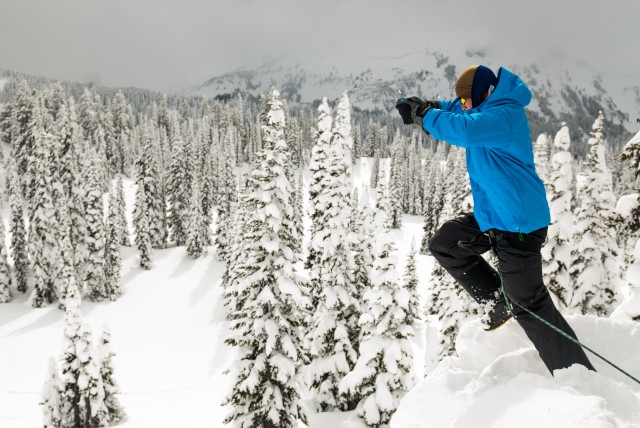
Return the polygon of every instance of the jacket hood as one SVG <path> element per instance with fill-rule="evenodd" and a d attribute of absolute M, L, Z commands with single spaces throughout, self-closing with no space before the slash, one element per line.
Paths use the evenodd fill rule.
<path fill-rule="evenodd" d="M 479 109 L 485 108 L 492 106 L 515 103 L 525 108 L 530 102 L 532 98 L 532 93 L 524 82 L 517 76 L 505 68 L 501 67 L 498 72 L 498 82 L 495 89 L 485 102 L 480 105 Z"/>

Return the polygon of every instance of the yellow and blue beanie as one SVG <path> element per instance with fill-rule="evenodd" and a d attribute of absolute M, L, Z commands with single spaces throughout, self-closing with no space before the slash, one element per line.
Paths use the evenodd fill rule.
<path fill-rule="evenodd" d="M 471 98 L 474 108 L 479 106 L 486 98 L 491 86 L 495 87 L 497 83 L 497 79 L 492 70 L 482 65 L 473 65 L 464 71 L 457 80 L 455 88 L 456 96 L 460 98 Z"/>

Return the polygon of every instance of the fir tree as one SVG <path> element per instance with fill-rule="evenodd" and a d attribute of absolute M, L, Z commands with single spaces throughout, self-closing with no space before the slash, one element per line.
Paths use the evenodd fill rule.
<path fill-rule="evenodd" d="M 168 184 L 167 190 L 170 208 L 169 221 L 169 226 L 173 239 L 178 246 L 185 245 L 187 237 L 187 221 L 189 214 L 188 208 L 190 200 L 191 188 L 189 178 L 187 157 L 184 141 L 177 125 L 173 125 L 176 129 L 173 136 L 172 143 L 172 150 Z"/>
<path fill-rule="evenodd" d="M 13 125 L 11 131 L 11 158 L 15 160 L 18 176 L 21 180 L 21 189 L 22 195 L 27 197 L 29 201 L 31 196 L 26 193 L 26 185 L 29 180 L 28 167 L 29 159 L 32 155 L 34 151 L 34 140 L 32 124 L 34 121 L 33 115 L 36 102 L 34 92 L 29 87 L 25 80 L 22 80 L 18 87 L 12 106 Z"/>
<path fill-rule="evenodd" d="M 382 232 L 377 235 L 378 249 L 371 277 L 372 287 L 364 293 L 364 310 L 359 322 L 363 328 L 363 335 L 360 347 L 360 354 L 356 366 L 340 383 L 340 391 L 348 396 L 361 398 L 356 411 L 368 426 L 376 427 L 387 425 L 405 393 L 412 388 L 414 381 L 412 374 L 412 350 L 409 338 L 413 336 L 413 330 L 408 320 L 410 295 L 408 289 L 400 287 L 398 274 L 395 269 L 397 259 L 395 254 L 396 246 L 389 229 L 385 227 L 386 213 L 379 211 L 376 216 L 376 225 Z"/>
<path fill-rule="evenodd" d="M 358 294 L 353 276 L 354 264 L 348 240 L 349 222 L 351 215 L 351 159 L 349 98 L 344 94 L 340 102 L 325 161 L 319 168 L 328 172 L 319 183 L 312 175 L 313 196 L 309 203 L 315 207 L 312 216 L 319 226 L 311 244 L 316 250 L 316 261 L 311 267 L 312 293 L 316 309 L 309 334 L 311 362 L 309 370 L 311 378 L 311 388 L 317 404 L 322 410 L 337 409 L 353 409 L 357 403 L 357 398 L 340 396 L 338 385 L 343 376 L 352 369 L 357 358 L 357 350 L 360 329 L 357 323 L 360 313 Z"/>
<path fill-rule="evenodd" d="M 297 253 L 301 253 L 302 249 L 302 239 L 304 235 L 304 200 L 303 177 L 302 169 L 300 169 L 295 182 L 294 190 L 292 196 L 292 204 L 294 212 L 293 218 L 296 230 L 296 236 L 299 238 L 294 247 L 294 251 Z"/>
<path fill-rule="evenodd" d="M 88 234 L 87 223 L 87 213 L 86 208 L 88 197 L 88 190 L 86 185 L 89 181 L 88 175 L 91 170 L 88 165 L 90 158 L 83 152 L 84 159 L 82 165 L 78 165 L 75 178 L 72 183 L 71 196 L 69 208 L 70 226 L 70 237 L 72 245 L 74 249 L 74 256 L 73 260 L 75 277 L 78 279 L 79 286 L 82 287 L 86 273 L 87 262 L 89 255 L 86 239 Z"/>
<path fill-rule="evenodd" d="M 372 161 L 373 163 L 371 171 L 369 186 L 372 188 L 376 188 L 378 185 L 380 166 L 380 153 L 376 152 Z"/>
<path fill-rule="evenodd" d="M 166 239 L 165 218 L 165 211 L 161 172 L 159 165 L 158 152 L 154 136 L 155 132 L 150 124 L 146 123 L 143 127 L 142 132 L 142 144 L 138 158 L 136 162 L 136 184 L 140 187 L 144 187 L 144 205 L 135 204 L 134 217 L 139 217 L 143 210 L 148 218 L 149 238 L 150 236 L 152 248 L 163 248 Z"/>
<path fill-rule="evenodd" d="M 321 197 L 328 175 L 326 166 L 329 153 L 330 146 L 332 118 L 326 98 L 323 98 L 322 102 L 318 108 L 319 114 L 316 127 L 317 128 L 316 135 L 317 140 L 312 149 L 312 155 L 309 167 L 310 171 L 309 198 L 309 208 L 308 213 L 311 221 L 310 234 L 310 242 L 306 267 L 310 269 L 318 264 L 320 256 L 323 251 L 323 246 L 321 240 L 317 237 L 323 226 L 323 209 Z M 314 272 L 312 269 L 311 274 L 312 283 L 318 279 L 314 277 Z"/>
<path fill-rule="evenodd" d="M 551 216 L 551 223 L 548 228 L 547 241 L 542 250 L 544 281 L 547 286 L 561 308 L 566 308 L 571 297 L 570 293 L 571 289 L 569 274 L 569 269 L 571 265 L 572 231 L 573 214 L 571 210 L 572 197 L 571 182 L 573 177 L 572 166 L 572 157 L 569 151 L 570 141 L 569 129 L 564 122 L 554 139 L 556 150 L 551 162 L 550 176 L 547 186 L 547 197 L 549 201 Z"/>
<path fill-rule="evenodd" d="M 238 365 L 236 382 L 224 404 L 233 406 L 233 410 L 226 419 L 226 423 L 234 421 L 241 427 L 297 427 L 298 421 L 307 422 L 301 405 L 299 387 L 296 382 L 296 370 L 302 354 L 302 340 L 300 336 L 301 308 L 308 304 L 295 274 L 295 257 L 291 247 L 295 234 L 290 203 L 291 186 L 285 174 L 289 160 L 283 133 L 285 117 L 275 89 L 265 104 L 262 133 L 264 150 L 258 157 L 257 168 L 251 173 L 249 189 L 257 190 L 248 194 L 247 202 L 250 208 L 242 245 L 252 272 L 249 276 L 243 276 L 238 283 L 238 310 L 232 325 L 233 335 L 225 343 L 242 348 L 243 355 Z"/>
<path fill-rule="evenodd" d="M 109 203 L 107 220 L 105 226 L 104 268 L 105 292 L 105 296 L 114 301 L 122 295 L 121 284 L 121 265 L 120 244 L 122 240 L 121 234 L 122 230 L 118 224 L 118 209 L 117 207 L 118 201 L 116 196 L 117 190 L 112 188 L 108 199 Z"/>
<path fill-rule="evenodd" d="M 416 263 L 417 252 L 415 246 L 415 238 L 411 245 L 411 250 L 407 260 L 403 279 L 404 287 L 407 291 L 409 295 L 409 301 L 407 307 L 407 324 L 412 325 L 423 318 L 418 293 L 418 281 Z"/>
<path fill-rule="evenodd" d="M 127 247 L 131 246 L 130 235 L 128 223 L 126 216 L 126 208 L 122 175 L 118 175 L 115 182 L 115 190 L 113 194 L 113 201 L 115 213 L 114 227 L 118 229 L 117 233 L 120 238 L 119 244 Z"/>
<path fill-rule="evenodd" d="M 369 194 L 366 189 L 359 204 L 354 204 L 354 214 L 355 218 L 351 242 L 354 260 L 354 282 L 357 293 L 358 301 L 362 301 L 362 295 L 371 287 L 371 271 L 373 267 L 375 238 L 377 233 L 375 229 L 374 214 L 370 205 Z M 356 208 L 360 205 L 360 209 Z"/>
<path fill-rule="evenodd" d="M 47 378 L 43 387 L 40 404 L 42 406 L 43 416 L 42 425 L 43 423 L 44 428 L 62 428 L 62 410 L 61 395 L 63 388 L 59 373 L 59 369 L 55 359 L 50 357 Z"/>
<path fill-rule="evenodd" d="M 45 128 L 46 114 L 41 99 L 36 103 L 33 116 L 32 131 L 34 139 L 34 152 L 30 163 L 34 186 L 34 191 L 31 208 L 29 242 L 30 252 L 32 259 L 34 289 L 31 296 L 31 302 L 34 307 L 40 307 L 54 302 L 58 297 L 54 284 L 57 248 L 56 235 L 55 207 L 52 198 L 52 182 L 50 157 L 52 148 L 52 136 Z"/>
<path fill-rule="evenodd" d="M 27 251 L 26 233 L 23 212 L 23 202 L 20 187 L 20 182 L 17 173 L 17 164 L 11 159 L 7 168 L 8 175 L 7 182 L 11 212 L 11 217 L 10 221 L 11 229 L 11 256 L 13 260 L 14 272 L 18 291 L 24 293 L 27 291 L 28 271 L 29 261 Z"/>
<path fill-rule="evenodd" d="M 72 196 L 72 190 L 75 182 L 78 178 L 76 172 L 79 168 L 79 152 L 81 149 L 81 134 L 76 113 L 74 100 L 70 99 L 68 103 L 61 106 L 56 123 L 56 131 L 59 142 L 59 151 L 57 154 L 59 160 L 58 169 L 58 176 L 64 190 L 64 194 L 68 201 Z"/>
<path fill-rule="evenodd" d="M 133 125 L 133 119 L 130 112 L 130 108 L 122 92 L 118 91 L 111 104 L 111 113 L 113 133 L 116 139 L 116 146 L 117 150 L 116 155 L 118 159 L 117 163 L 121 165 L 121 170 L 116 172 L 122 173 L 126 173 L 129 169 L 132 163 L 129 147 L 132 139 Z M 161 107 L 165 106 L 164 102 Z"/>
<path fill-rule="evenodd" d="M 377 153 L 382 156 L 382 152 L 375 150 L 383 145 L 380 142 L 382 136 L 382 132 L 379 123 L 370 121 L 368 125 L 363 146 L 362 152 L 362 156 L 367 157 L 373 157 Z M 376 187 L 374 185 L 370 187 Z"/>
<path fill-rule="evenodd" d="M 118 424 L 126 418 L 126 412 L 116 396 L 121 392 L 119 386 L 113 376 L 114 368 L 112 359 L 115 355 L 111 347 L 111 333 L 107 325 L 103 326 L 102 334 L 98 342 L 97 353 L 99 359 L 100 373 L 104 390 L 104 404 L 107 410 L 107 419 L 109 426 L 113 426 Z"/>
<path fill-rule="evenodd" d="M 219 186 L 217 206 L 218 208 L 218 216 L 216 241 L 218 254 L 223 261 L 229 262 L 228 244 L 231 239 L 230 230 L 233 226 L 231 214 L 231 207 L 237 200 L 237 196 L 235 170 L 236 161 L 234 147 L 234 140 L 236 136 L 235 128 L 232 126 L 227 129 L 226 135 L 223 141 L 223 153 L 219 160 Z"/>
<path fill-rule="evenodd" d="M 423 214 L 425 219 L 423 239 L 421 245 L 420 253 L 425 255 L 429 254 L 429 244 L 431 239 L 437 230 L 445 200 L 444 187 L 442 184 L 444 176 L 441 165 L 443 152 L 439 150 L 429 166 L 429 170 L 426 181 L 425 186 L 423 208 Z"/>
<path fill-rule="evenodd" d="M 109 297 L 106 290 L 105 267 L 105 237 L 104 212 L 102 193 L 100 186 L 98 161 L 97 157 L 92 157 L 89 163 L 87 173 L 88 182 L 86 183 L 87 187 L 86 214 L 87 234 L 85 238 L 88 255 L 86 262 L 86 274 L 85 278 L 86 294 L 92 301 L 101 301 Z"/>
<path fill-rule="evenodd" d="M 629 216 L 623 224 L 621 232 L 622 237 L 626 239 L 627 243 L 626 248 L 628 254 L 633 254 L 634 240 L 640 238 L 640 150 L 640 131 L 633 138 L 626 143 L 620 156 L 620 160 L 627 163 L 629 168 L 635 172 L 635 189 L 631 189 L 637 194 L 636 200 L 636 204 Z"/>
<path fill-rule="evenodd" d="M 209 239 L 210 227 L 209 229 L 208 218 L 205 214 L 202 204 L 201 180 L 196 177 L 193 187 L 189 213 L 188 233 L 186 242 L 187 254 L 195 259 L 207 253 L 207 246 Z"/>
<path fill-rule="evenodd" d="M 96 420 L 104 421 L 107 411 L 104 401 L 104 389 L 96 356 L 92 343 L 90 326 L 83 322 L 80 310 L 80 293 L 72 283 L 67 296 L 64 324 L 63 351 L 61 367 L 63 385 L 61 397 L 62 405 L 62 427 L 70 426 L 87 428 L 93 426 L 105 426 L 96 424 Z"/>
<path fill-rule="evenodd" d="M 12 279 L 8 262 L 4 226 L 4 221 L 0 218 L 0 303 L 4 303 L 9 302 L 11 298 L 11 294 L 10 290 L 12 285 Z M 2 204 L 0 204 L 0 209 L 2 208 Z"/>
<path fill-rule="evenodd" d="M 606 221 L 610 216 L 615 204 L 615 197 L 612 191 L 611 177 L 604 158 L 603 117 L 601 112 L 595 122 L 588 142 L 591 148 L 583 166 L 584 170 L 579 182 L 578 191 L 581 196 L 581 202 L 575 214 L 574 233 L 574 247 L 572 253 L 572 265 L 569 273 L 574 283 L 574 290 L 569 306 L 577 309 L 584 314 L 589 313 L 600 315 L 608 315 L 616 298 L 615 282 L 619 264 L 619 252 L 613 230 Z"/>
<path fill-rule="evenodd" d="M 546 186 L 548 185 L 550 177 L 550 158 L 549 137 L 545 134 L 540 134 L 537 139 L 534 148 L 534 163 L 537 174 Z"/>
<path fill-rule="evenodd" d="M 389 184 L 387 178 L 387 174 L 385 169 L 381 167 L 378 181 L 377 190 L 376 209 L 380 214 L 376 213 L 376 216 L 380 216 L 383 226 L 390 229 L 392 228 L 393 222 L 392 206 L 389 193 Z"/>
<path fill-rule="evenodd" d="M 137 247 L 140 254 L 140 266 L 147 270 L 152 268 L 152 241 L 149 222 L 150 222 L 149 216 L 144 208 L 147 205 L 145 199 L 146 199 L 145 186 L 141 185 L 137 187 L 136 196 L 136 209 L 134 212 L 134 228 L 136 233 L 135 240 L 136 247 Z"/>
<path fill-rule="evenodd" d="M 391 228 L 398 229 L 401 227 L 402 219 L 404 195 L 404 191 L 408 183 L 404 167 L 404 140 L 398 129 L 394 138 L 392 145 L 391 170 L 390 181 L 390 196 L 394 203 L 390 206 Z"/>

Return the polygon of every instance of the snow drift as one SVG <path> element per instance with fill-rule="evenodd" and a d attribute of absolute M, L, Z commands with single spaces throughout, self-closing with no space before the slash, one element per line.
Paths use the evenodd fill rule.
<path fill-rule="evenodd" d="M 503 327 L 491 333 L 484 332 L 479 321 L 473 321 L 462 326 L 456 344 L 459 356 L 445 358 L 432 372 L 405 397 L 391 422 L 391 428 L 444 427 L 464 428 L 497 427 L 640 427 L 640 386 L 593 355 L 588 354 L 599 373 L 590 372 L 578 365 L 555 372 L 555 378 L 550 375 L 522 330 L 515 321 L 510 321 Z M 635 377 L 640 377 L 640 325 L 631 321 L 621 321 L 591 316 L 567 316 L 568 320 L 583 343 L 626 370 Z"/>

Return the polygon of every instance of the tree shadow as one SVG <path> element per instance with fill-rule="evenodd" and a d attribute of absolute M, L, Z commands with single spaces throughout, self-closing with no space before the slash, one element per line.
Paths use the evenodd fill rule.
<path fill-rule="evenodd" d="M 6 333 L 3 337 L 17 336 L 34 330 L 47 327 L 63 320 L 65 315 L 64 311 L 59 309 L 57 301 L 43 308 L 35 308 L 31 307 L 28 301 L 28 296 L 21 298 L 22 302 L 14 302 L 14 310 L 3 311 L 0 321 L 3 323 L 7 320 L 14 321 L 35 311 L 41 311 L 42 315 L 30 322 Z M 92 312 L 99 303 L 83 300 L 81 307 L 81 313 L 83 318 Z"/>

